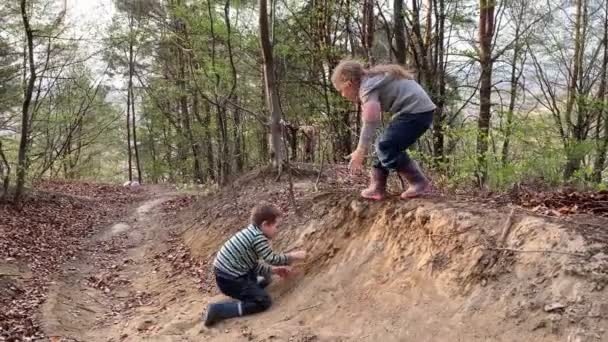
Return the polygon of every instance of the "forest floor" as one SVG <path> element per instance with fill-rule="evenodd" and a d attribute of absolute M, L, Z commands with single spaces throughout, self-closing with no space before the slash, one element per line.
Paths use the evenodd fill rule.
<path fill-rule="evenodd" d="M 354 186 L 365 181 L 345 178 L 342 169 L 327 170 L 319 180 L 316 171 L 302 169 L 292 178 L 297 210 L 292 202 L 286 177 L 277 182 L 268 170 L 258 170 L 245 175 L 223 189 L 193 193 L 178 192 L 169 187 L 149 186 L 135 192 L 116 186 L 85 183 L 42 182 L 21 209 L 0 204 L 0 305 L 0 341 L 48 340 L 53 341 L 493 341 L 604 341 L 608 339 L 608 307 L 606 290 L 608 280 L 608 222 L 602 209 L 606 194 L 569 191 L 546 193 L 517 188 L 516 193 L 479 198 L 439 194 L 405 202 L 394 197 L 375 204 L 358 199 Z M 231 235 L 246 224 L 250 208 L 262 200 L 278 204 L 287 213 L 273 247 L 281 252 L 303 247 L 309 254 L 307 261 L 297 265 L 298 273 L 287 279 L 274 281 L 269 290 L 275 305 L 266 313 L 224 322 L 209 330 L 202 326 L 201 317 L 209 303 L 223 299 L 212 279 L 210 263 L 219 247 Z"/>

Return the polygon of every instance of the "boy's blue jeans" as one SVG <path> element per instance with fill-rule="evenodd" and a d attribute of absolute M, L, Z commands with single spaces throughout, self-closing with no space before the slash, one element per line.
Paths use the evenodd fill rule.
<path fill-rule="evenodd" d="M 405 150 L 415 143 L 431 126 L 433 119 L 433 111 L 413 114 L 409 113 L 398 114 L 394 116 L 377 140 L 375 146 L 376 155 L 374 156 L 373 167 L 385 170 L 400 170 L 406 165 L 410 163 L 410 158 Z"/>
<path fill-rule="evenodd" d="M 270 279 L 266 278 L 262 282 L 258 282 L 258 274 L 254 271 L 239 277 L 234 277 L 216 269 L 215 274 L 217 284 L 222 293 L 237 300 L 241 301 L 242 315 L 247 315 L 261 312 L 266 310 L 270 307 L 272 303 L 269 295 L 264 288 L 270 283 Z"/>

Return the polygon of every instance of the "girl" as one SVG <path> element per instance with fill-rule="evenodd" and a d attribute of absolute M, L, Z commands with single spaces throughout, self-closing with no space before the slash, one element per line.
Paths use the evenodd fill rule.
<path fill-rule="evenodd" d="M 430 183 L 418 166 L 405 151 L 411 145 L 430 127 L 436 106 L 420 85 L 415 81 L 410 73 L 398 65 L 378 65 L 366 70 L 361 63 L 351 60 L 343 60 L 335 69 L 332 76 L 332 83 L 342 96 L 353 102 L 360 101 L 362 106 L 362 126 L 359 142 L 355 151 L 351 154 L 350 169 L 355 172 L 360 170 L 374 137 L 375 131 L 381 121 L 381 112 L 389 112 L 395 114 L 390 122 L 375 144 L 376 155 L 370 177 L 370 186 L 361 193 L 364 198 L 381 201 L 386 195 L 386 182 L 390 170 L 396 171 L 401 179 L 409 183 L 408 189 L 400 195 L 402 199 L 417 197 L 430 189 Z"/>

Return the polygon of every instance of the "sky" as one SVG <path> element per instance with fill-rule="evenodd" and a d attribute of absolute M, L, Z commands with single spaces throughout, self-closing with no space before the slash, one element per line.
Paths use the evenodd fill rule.
<path fill-rule="evenodd" d="M 98 52 L 102 49 L 102 39 L 107 36 L 107 26 L 111 23 L 114 11 L 113 0 L 55 0 L 58 2 L 64 1 L 67 8 L 67 14 L 66 25 L 69 29 L 69 36 L 74 38 L 85 39 L 85 41 L 80 43 L 80 49 L 85 50 L 87 54 L 92 54 Z M 99 62 L 99 58 L 93 58 L 93 65 L 89 67 L 95 67 Z"/>
<path fill-rule="evenodd" d="M 111 20 L 114 11 L 112 3 L 112 0 L 65 0 L 68 11 L 68 16 L 75 22 L 77 26 L 86 27 L 91 25 L 102 26 L 109 24 Z"/>
<path fill-rule="evenodd" d="M 103 82 L 107 85 L 111 85 L 114 89 L 110 91 L 106 100 L 120 105 L 124 102 L 122 98 L 124 94 L 118 90 L 124 86 L 125 81 L 120 76 L 116 75 L 110 79 L 104 72 L 107 65 L 102 58 L 102 54 L 99 53 L 103 47 L 102 43 L 102 39 L 107 37 L 107 28 L 111 23 L 115 11 L 113 3 L 113 0 L 62 0 L 66 1 L 68 24 L 67 26 L 71 28 L 71 33 L 74 37 L 87 39 L 85 43 L 80 43 L 80 49 L 86 50 L 86 53 L 90 55 L 97 53 L 93 58 L 87 60 L 86 64 L 98 77 L 103 78 Z"/>

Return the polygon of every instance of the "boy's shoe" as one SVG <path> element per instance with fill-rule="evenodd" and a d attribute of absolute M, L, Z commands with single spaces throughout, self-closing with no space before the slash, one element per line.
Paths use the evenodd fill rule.
<path fill-rule="evenodd" d="M 208 305 L 207 313 L 203 324 L 207 327 L 210 327 L 219 322 L 225 319 L 242 316 L 241 302 L 227 302 L 225 303 L 216 303 Z"/>
<path fill-rule="evenodd" d="M 361 196 L 364 198 L 378 201 L 383 199 L 386 195 L 386 187 L 388 175 L 388 171 L 380 168 L 373 167 L 370 172 L 370 183 L 369 187 L 361 192 Z"/>

